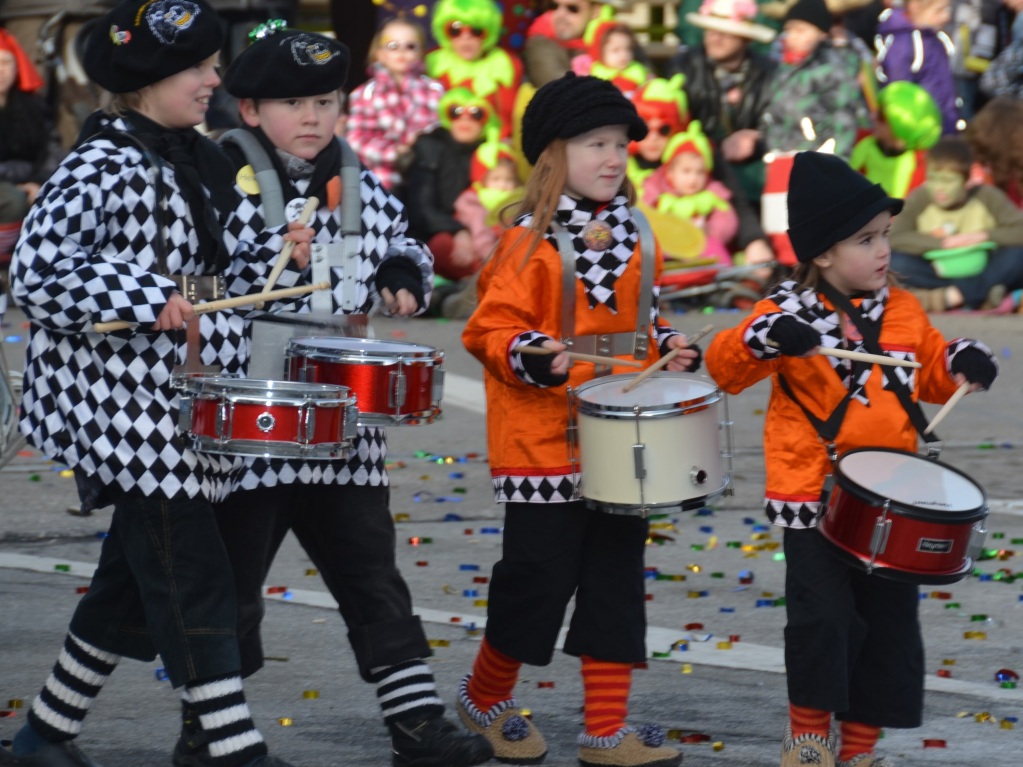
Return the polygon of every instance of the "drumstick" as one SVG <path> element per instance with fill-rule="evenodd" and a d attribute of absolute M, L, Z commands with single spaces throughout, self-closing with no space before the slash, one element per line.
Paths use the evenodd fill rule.
<path fill-rule="evenodd" d="M 642 368 L 642 363 L 635 361 L 602 356 L 579 353 L 569 351 L 565 352 L 570 359 L 598 364 L 603 364 L 624 366 Z M 537 347 L 525 345 L 520 345 L 513 348 L 513 350 L 523 354 L 544 355 L 556 354 L 559 352 L 543 347 Z"/>
<path fill-rule="evenodd" d="M 280 257 L 270 273 L 266 284 L 262 289 L 261 293 L 269 293 L 272 289 L 287 263 L 296 244 L 294 241 L 286 241 L 281 253 Z M 307 225 L 311 217 L 319 205 L 319 200 L 314 196 L 308 199 L 297 220 L 301 225 Z M 260 301 L 254 305 L 258 310 L 263 307 L 264 302 Z"/>
<path fill-rule="evenodd" d="M 969 391 L 971 384 L 965 381 L 951 396 L 928 424 L 923 432 L 924 435 L 930 434 L 936 427 L 947 415 L 951 410 Z"/>
<path fill-rule="evenodd" d="M 330 283 L 325 281 L 316 284 L 280 289 L 266 293 L 258 293 L 216 300 L 193 306 L 195 315 L 200 315 L 220 310 L 252 305 L 264 300 L 274 300 L 298 296 L 317 291 L 330 289 Z M 104 333 L 131 328 L 135 323 L 127 321 L 111 321 L 95 323 L 92 331 Z"/>
<path fill-rule="evenodd" d="M 836 348 L 818 347 L 816 353 L 820 355 L 866 362 L 883 365 L 918 369 L 922 367 L 921 363 L 914 361 L 897 359 L 887 356 Z M 778 349 L 778 343 L 767 339 L 766 345 Z"/>
<path fill-rule="evenodd" d="M 675 348 L 662 357 L 655 363 L 636 376 L 627 384 L 622 389 L 623 392 L 629 392 L 644 380 L 658 370 L 666 366 L 670 361 L 676 357 L 682 348 Z M 690 346 L 713 330 L 713 325 L 707 325 L 699 331 L 691 338 L 687 338 L 686 347 Z"/>

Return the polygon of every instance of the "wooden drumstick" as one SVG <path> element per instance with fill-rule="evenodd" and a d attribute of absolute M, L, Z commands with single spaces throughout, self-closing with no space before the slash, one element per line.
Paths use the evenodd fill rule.
<path fill-rule="evenodd" d="M 629 392 L 644 380 L 654 373 L 667 365 L 671 360 L 675 358 L 682 349 L 680 348 L 674 348 L 656 362 L 639 374 L 623 387 L 622 392 Z M 707 325 L 699 331 L 691 338 L 687 338 L 686 344 L 685 348 L 690 346 L 705 336 L 713 330 L 713 325 Z"/>
<path fill-rule="evenodd" d="M 951 396 L 928 424 L 923 432 L 924 435 L 930 434 L 952 409 L 969 391 L 971 385 L 970 382 L 964 382 Z"/>
<path fill-rule="evenodd" d="M 818 347 L 816 353 L 820 355 L 866 362 L 874 364 L 918 369 L 922 367 L 921 363 L 915 361 L 903 360 L 886 356 L 837 348 Z M 765 344 L 773 348 L 778 348 L 778 343 L 768 340 Z"/>
<path fill-rule="evenodd" d="M 294 241 L 286 241 L 279 258 L 271 271 L 266 284 L 260 292 L 269 294 L 287 263 L 296 244 Z M 306 226 L 319 205 L 319 200 L 314 196 L 308 199 L 296 222 Z M 253 306 L 258 309 L 262 309 L 265 302 L 261 301 Z"/>
<path fill-rule="evenodd" d="M 565 352 L 570 359 L 598 364 L 625 366 L 638 368 L 642 368 L 642 363 L 630 360 L 624 360 L 612 357 L 586 354 L 568 351 Z M 526 345 L 520 345 L 513 348 L 513 350 L 523 354 L 540 355 L 548 355 L 560 353 L 544 347 L 537 347 Z"/>
<path fill-rule="evenodd" d="M 232 308 L 254 305 L 261 301 L 274 300 L 299 296 L 317 291 L 330 289 L 329 281 L 314 284 L 281 289 L 267 293 L 258 293 L 216 300 L 193 306 L 195 316 Z M 104 333 L 131 328 L 135 323 L 127 321 L 112 321 L 95 323 L 92 331 Z"/>

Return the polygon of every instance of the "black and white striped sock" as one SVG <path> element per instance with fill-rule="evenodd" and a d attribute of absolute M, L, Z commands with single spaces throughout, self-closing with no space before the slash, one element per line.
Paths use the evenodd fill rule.
<path fill-rule="evenodd" d="M 245 698 L 240 674 L 201 681 L 187 686 L 183 698 L 198 714 L 201 727 L 208 737 L 207 747 L 210 756 L 216 764 L 225 767 L 239 767 L 268 752 L 262 736 L 253 723 L 250 711 Z"/>
<path fill-rule="evenodd" d="M 120 660 L 120 656 L 105 652 L 90 645 L 69 632 L 62 650 L 49 677 L 40 693 L 33 702 L 28 717 L 32 727 L 36 732 L 50 742 L 61 742 L 69 740 L 78 735 L 90 705 Z"/>
<path fill-rule="evenodd" d="M 376 684 L 378 700 L 386 723 L 414 718 L 425 720 L 442 715 L 444 711 L 444 705 L 437 692 L 434 676 L 426 663 L 422 660 L 414 659 L 391 666 L 371 670 L 371 680 Z"/>

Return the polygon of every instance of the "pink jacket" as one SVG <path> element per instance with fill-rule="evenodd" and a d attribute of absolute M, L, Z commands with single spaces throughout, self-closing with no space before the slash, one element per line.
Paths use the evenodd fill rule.
<path fill-rule="evenodd" d="M 499 236 L 498 228 L 487 224 L 488 212 L 482 203 L 476 191 L 471 186 L 460 194 L 456 200 L 454 208 L 454 218 L 466 228 L 472 236 L 474 256 L 482 262 L 487 259 L 498 240 Z"/>

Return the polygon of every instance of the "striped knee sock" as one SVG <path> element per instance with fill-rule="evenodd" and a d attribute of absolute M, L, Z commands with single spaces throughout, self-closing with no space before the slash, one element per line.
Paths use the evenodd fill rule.
<path fill-rule="evenodd" d="M 192 683 L 186 687 L 183 699 L 197 712 L 202 729 L 208 737 L 208 751 L 215 764 L 224 767 L 241 767 L 259 756 L 267 754 L 267 748 L 262 736 L 253 723 L 250 711 L 245 698 L 240 675 L 236 674 Z"/>
<path fill-rule="evenodd" d="M 482 712 L 486 712 L 499 702 L 510 699 L 522 664 L 518 661 L 496 650 L 484 637 L 473 667 L 472 673 L 465 691 L 472 703 Z"/>
<path fill-rule="evenodd" d="M 880 736 L 881 728 L 852 721 L 843 721 L 840 723 L 841 743 L 839 761 L 847 761 L 862 753 L 872 753 Z"/>
<path fill-rule="evenodd" d="M 33 729 L 49 742 L 67 741 L 78 735 L 89 707 L 120 660 L 120 656 L 105 652 L 68 633 L 64 646 L 50 675 L 40 693 L 33 702 L 28 718 Z"/>
<path fill-rule="evenodd" d="M 831 713 L 826 711 L 805 707 L 797 706 L 789 702 L 789 709 L 792 735 L 794 739 L 805 734 L 815 734 L 826 739 L 830 735 Z"/>
<path fill-rule="evenodd" d="M 625 718 L 627 714 L 628 700 L 631 684 L 632 664 L 599 661 L 583 655 L 581 671 L 584 691 L 584 719 L 586 736 L 605 737 L 614 735 L 626 725 Z"/>
<path fill-rule="evenodd" d="M 414 718 L 419 721 L 443 715 L 444 705 L 438 694 L 433 674 L 428 665 L 422 660 L 414 659 L 391 666 L 373 670 L 369 673 L 377 689 L 377 697 L 383 713 L 385 723 L 390 724 L 399 719 L 405 720 Z"/>

